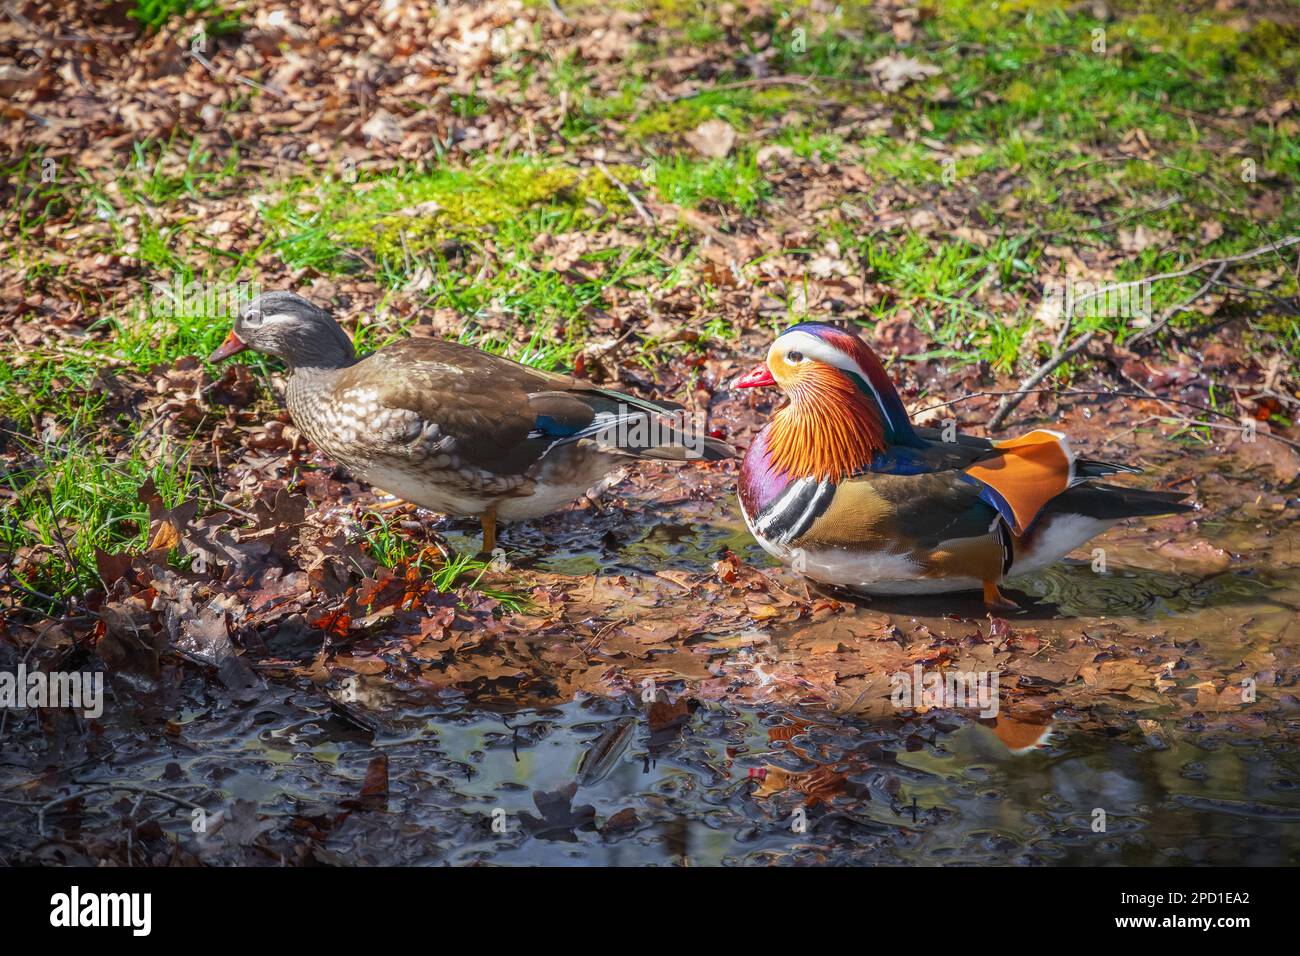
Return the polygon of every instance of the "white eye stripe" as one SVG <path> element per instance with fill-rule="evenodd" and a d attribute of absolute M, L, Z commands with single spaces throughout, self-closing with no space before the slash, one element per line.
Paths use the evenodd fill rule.
<path fill-rule="evenodd" d="M 292 320 L 295 316 L 284 313 L 267 314 L 259 311 L 250 311 L 243 316 L 243 321 L 248 324 L 255 325 L 264 325 L 268 323 Z"/>
<path fill-rule="evenodd" d="M 776 352 L 783 342 L 786 356 L 792 351 L 801 352 L 806 360 L 815 359 L 858 376 L 870 389 L 879 407 L 883 410 L 885 406 L 879 393 L 864 371 L 852 357 L 833 347 L 813 334 L 801 331 L 793 331 L 780 336 L 771 348 L 771 352 Z"/>
<path fill-rule="evenodd" d="M 799 331 L 794 331 L 781 336 L 773 346 L 774 351 L 780 344 L 782 353 L 787 356 L 792 352 L 800 353 L 805 361 L 814 359 L 859 375 L 863 374 L 856 361 L 844 353 L 834 348 L 810 333 Z"/>

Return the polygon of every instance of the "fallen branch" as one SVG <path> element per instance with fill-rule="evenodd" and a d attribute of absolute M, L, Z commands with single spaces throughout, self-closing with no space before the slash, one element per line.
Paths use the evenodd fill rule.
<path fill-rule="evenodd" d="M 988 425 L 990 432 L 999 430 L 1007 417 L 1034 388 L 1057 368 L 1083 350 L 1093 338 L 1095 333 L 1090 331 L 1078 337 L 1068 348 L 1054 350 L 1054 355 L 1028 378 L 1024 380 L 1018 389 L 1002 399 Z"/>
<path fill-rule="evenodd" d="M 1200 298 L 1211 288 L 1226 269 L 1228 263 L 1219 263 L 1214 275 L 1189 297 L 1183 301 L 1163 310 L 1159 318 L 1148 327 L 1142 330 L 1129 341 L 1131 345 L 1136 345 L 1145 339 L 1153 336 L 1167 325 L 1171 318 L 1179 312 L 1184 310 Z"/>
<path fill-rule="evenodd" d="M 1201 404 L 1184 400 L 1158 396 L 1153 393 L 1105 389 L 1062 389 L 1046 387 L 1025 389 L 1023 394 L 1041 393 L 1059 396 L 1085 396 L 1117 398 L 1135 398 L 1162 403 L 1179 405 L 1222 418 L 1234 423 L 1238 420 L 1228 414 Z M 981 397 L 994 397 L 1021 394 L 1022 389 L 1010 390 L 984 390 L 973 392 L 955 399 L 930 405 L 917 410 L 913 414 L 917 416 L 929 411 L 958 404 Z M 1262 435 L 1300 451 L 1300 442 L 1266 431 L 1257 431 L 1256 435 Z M 1236 431 L 1245 431 L 1240 424 L 1235 424 Z"/>
<path fill-rule="evenodd" d="M 1084 333 L 1068 347 L 1063 346 L 1072 325 L 1075 309 L 1079 304 L 1099 297 L 1121 287 L 1186 277 L 1210 266 L 1218 267 L 1214 276 L 1186 301 L 1165 311 L 1158 322 L 1134 337 L 1135 343 L 1149 337 L 1161 328 L 1165 327 L 1172 316 L 1205 293 L 1219 278 L 1228 265 L 1250 260 L 1270 252 L 1276 254 L 1283 249 L 1300 243 L 1300 236 L 1290 236 L 1232 256 L 1204 260 L 1182 269 L 1115 284 L 1098 289 L 1072 303 L 1070 311 L 1064 318 L 1051 357 L 1032 374 L 1014 391 L 1000 402 L 987 426 L 991 432 L 999 430 L 1009 415 L 1032 390 L 1052 372 L 1086 347 L 1096 332 Z"/>
<path fill-rule="evenodd" d="M 37 809 L 38 829 L 41 836 L 45 837 L 45 814 L 58 806 L 89 796 L 109 792 L 126 792 L 139 794 L 140 798 L 137 802 L 136 807 L 144 800 L 151 797 L 170 802 L 176 806 L 206 811 L 202 805 L 164 790 L 157 789 L 143 784 L 123 782 L 92 785 L 64 796 L 45 801 L 22 800 L 10 798 L 0 798 L 0 802 L 8 805 L 32 807 Z M 208 793 L 212 792 L 201 785 L 186 785 L 185 789 L 201 789 Z"/>

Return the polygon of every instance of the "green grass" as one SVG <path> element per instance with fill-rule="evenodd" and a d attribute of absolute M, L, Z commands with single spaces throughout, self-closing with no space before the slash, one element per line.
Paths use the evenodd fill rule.
<path fill-rule="evenodd" d="M 745 151 L 739 155 L 700 161 L 677 155 L 657 160 L 654 177 L 656 191 L 664 201 L 686 206 L 698 206 L 708 202 L 722 209 L 752 214 L 772 190 L 751 152 Z"/>
<path fill-rule="evenodd" d="M 595 221 L 602 207 L 620 209 L 627 204 L 622 192 L 599 170 L 520 160 L 503 162 L 485 162 L 468 169 L 443 167 L 429 172 L 411 171 L 403 174 L 362 177 L 354 183 L 346 175 L 314 176 L 289 184 L 284 196 L 265 211 L 267 221 L 279 235 L 278 248 L 288 264 L 341 271 L 349 265 L 341 260 L 359 251 L 374 259 L 382 270 L 409 266 L 411 259 L 439 250 L 447 244 L 491 234 L 506 241 L 530 239 L 541 231 L 564 232 Z M 636 170 L 610 170 L 616 175 L 636 175 Z"/>
<path fill-rule="evenodd" d="M 593 248 L 581 257 L 582 268 L 558 272 L 534 249 L 539 236 L 597 235 L 614 216 L 630 210 L 625 194 L 601 169 L 527 160 L 483 161 L 468 168 L 447 167 L 364 178 L 355 184 L 333 176 L 290 182 L 264 213 L 276 250 L 290 265 L 342 276 L 363 268 L 389 290 L 404 290 L 418 276 L 426 298 L 466 317 L 460 340 L 545 368 L 564 368 L 586 341 L 586 315 L 609 306 L 609 297 L 674 282 L 681 272 L 664 255 L 672 237 L 621 247 Z M 728 184 L 755 181 L 753 165 L 723 165 L 684 168 L 681 179 L 665 172 L 675 199 L 692 204 L 713 196 L 728 197 Z M 362 349 L 380 347 L 406 331 L 403 325 L 359 329 L 356 344 Z M 475 320 L 488 315 L 513 322 L 515 335 L 485 334 Z M 645 189 L 639 168 L 613 165 L 608 173 L 630 188 Z"/>
<path fill-rule="evenodd" d="M 447 558 L 436 556 L 427 543 L 416 539 L 401 529 L 398 523 L 387 515 L 372 511 L 363 516 L 362 529 L 357 536 L 357 541 L 371 557 L 387 568 L 405 570 L 413 567 L 419 574 L 420 580 L 440 593 L 445 593 L 461 587 L 467 587 L 497 601 L 509 613 L 525 610 L 531 605 L 526 596 L 510 589 L 491 587 L 481 584 L 483 577 L 493 570 L 491 562 L 470 554 L 454 554 Z"/>
<path fill-rule="evenodd" d="M 141 552 L 148 543 L 148 507 L 138 499 L 138 491 L 151 478 L 166 507 L 203 494 L 204 483 L 188 464 L 188 450 L 163 439 L 147 457 L 143 447 L 135 443 L 115 454 L 75 435 L 65 435 L 56 443 L 26 444 L 24 465 L 0 477 L 9 492 L 0 519 L 0 553 L 15 554 L 20 549 L 31 549 L 25 557 L 10 562 L 8 575 L 42 604 L 50 603 L 38 594 L 57 599 L 103 586 L 96 571 L 95 552 Z"/>
<path fill-rule="evenodd" d="M 226 33 L 239 29 L 238 11 L 231 12 L 224 7 L 220 0 L 134 0 L 134 6 L 126 13 L 141 24 L 143 28 L 156 31 L 173 20 L 190 15 L 203 17 L 208 34 Z"/>

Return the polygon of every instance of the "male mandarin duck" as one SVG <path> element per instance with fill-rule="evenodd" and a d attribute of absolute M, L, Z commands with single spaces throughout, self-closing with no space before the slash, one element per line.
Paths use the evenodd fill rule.
<path fill-rule="evenodd" d="M 226 340 L 208 359 L 216 362 L 248 348 L 284 360 L 289 370 L 285 401 L 296 426 L 324 452 L 370 484 L 427 509 L 455 516 L 481 518 L 485 553 L 494 550 L 497 520 L 527 519 L 548 514 L 581 497 L 610 478 L 628 459 L 713 460 L 735 456 L 733 448 L 677 420 L 682 407 L 633 397 L 528 366 L 454 342 L 424 338 L 405 339 L 358 359 L 351 340 L 330 314 L 296 294 L 280 291 L 260 295 L 243 310 Z"/>
<path fill-rule="evenodd" d="M 740 508 L 751 533 L 767 551 L 816 581 L 870 594 L 921 594 L 980 588 L 990 609 L 1015 609 L 998 588 L 1003 579 L 1045 567 L 1124 518 L 1190 511 L 1179 493 L 1140 490 L 1092 482 L 1094 478 L 1138 469 L 1074 456 L 1063 434 L 1041 429 L 1002 442 L 961 435 L 943 442 L 941 430 L 912 425 L 896 390 L 873 350 L 853 333 L 824 323 L 807 322 L 788 329 L 773 342 L 765 362 L 738 380 L 737 387 L 779 386 L 790 400 L 758 434 L 743 457 L 739 485 Z"/>

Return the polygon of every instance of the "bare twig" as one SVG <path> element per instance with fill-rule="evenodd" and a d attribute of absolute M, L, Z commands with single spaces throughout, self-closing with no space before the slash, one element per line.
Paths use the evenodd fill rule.
<path fill-rule="evenodd" d="M 1249 287 L 1220 279 L 1212 279 L 1210 284 L 1237 292 L 1242 296 L 1266 299 L 1290 315 L 1300 315 L 1300 298 L 1281 296 L 1263 289 Z"/>
<path fill-rule="evenodd" d="M 92 786 L 43 803 L 31 801 L 23 802 L 12 800 L 3 801 L 12 804 L 26 803 L 26 805 L 37 807 L 38 829 L 41 836 L 45 837 L 45 814 L 50 810 L 62 804 L 99 793 L 119 791 L 141 794 L 146 797 L 154 797 L 171 802 L 179 806 L 207 811 L 202 805 L 163 790 L 158 790 L 145 785 L 121 782 Z"/>
<path fill-rule="evenodd" d="M 5 3 L 3 10 L 17 24 L 48 43 L 77 44 L 91 42 L 92 38 L 82 34 L 67 34 L 55 35 L 46 31 L 21 14 L 15 5 L 11 3 Z"/>
<path fill-rule="evenodd" d="M 218 79 L 230 79 L 254 89 L 264 92 L 280 100 L 287 100 L 288 97 L 282 90 L 266 85 L 237 73 L 231 73 L 228 77 L 224 74 L 202 53 L 193 49 L 187 51 L 190 56 Z"/>
<path fill-rule="evenodd" d="M 56 537 L 63 551 L 65 561 L 69 570 L 75 572 L 76 564 L 66 538 L 63 533 L 58 517 L 56 505 L 48 488 L 42 485 L 41 489 L 49 506 L 51 519 Z"/>
<path fill-rule="evenodd" d="M 1133 345 L 1153 336 L 1163 328 L 1175 314 L 1185 309 L 1200 298 L 1208 291 L 1227 268 L 1228 263 L 1219 263 L 1213 276 L 1188 298 L 1163 310 L 1159 318 L 1148 327 L 1142 330 L 1128 342 Z"/>
<path fill-rule="evenodd" d="M 607 178 L 624 194 L 640 217 L 647 225 L 653 228 L 655 224 L 655 220 L 653 216 L 630 189 L 617 177 L 613 173 L 603 161 L 597 161 L 596 165 Z"/>
<path fill-rule="evenodd" d="M 1104 231 L 1128 221 L 1161 211 L 1183 200 L 1182 195 L 1175 194 L 1150 207 L 1134 210 L 1124 215 L 1116 217 L 1093 226 L 1084 226 L 1035 233 L 1040 239 L 1081 232 Z"/>
<path fill-rule="evenodd" d="M 919 415 L 929 411 L 958 404 L 981 397 L 994 397 L 1038 393 L 1060 396 L 1090 396 L 1108 398 L 1133 398 L 1179 405 L 1234 422 L 1236 418 L 1226 413 L 1195 402 L 1159 396 L 1153 393 L 1106 389 L 1063 389 L 1046 387 L 1040 388 L 1005 390 L 981 390 L 947 401 L 933 404 L 917 410 L 912 414 Z M 1300 451 L 1300 443 L 1271 432 L 1257 431 L 1256 435 L 1262 435 Z M 1236 429 L 1242 430 L 1239 424 Z"/>
<path fill-rule="evenodd" d="M 1227 211 L 1234 215 L 1243 215 L 1236 207 L 1232 196 L 1211 179 L 1198 172 L 1162 159 L 1126 155 L 1096 157 L 1058 172 L 1057 176 L 1078 171 L 1092 165 L 1107 165 L 1131 162 L 1142 162 L 1179 172 L 1194 178 L 1211 190 L 1228 204 Z M 1289 264 L 1281 257 L 1280 250 L 1300 239 L 1295 237 L 1279 242 L 1274 242 L 1262 225 L 1253 219 L 1246 220 L 1261 234 L 1270 239 L 1269 243 L 1262 247 L 1263 251 L 1274 251 L 1283 265 L 1289 268 Z M 1215 264 L 1219 261 L 1235 261 L 1232 256 L 1225 260 L 1210 260 L 1201 265 Z M 1252 258 L 1260 252 L 1245 253 L 1244 258 Z M 1300 281 L 1300 261 L 1296 269 L 1297 281 Z M 1224 210 L 1209 206 L 1221 215 Z"/>
<path fill-rule="evenodd" d="M 1035 387 L 1057 368 L 1084 349 L 1096 334 L 1090 331 L 1081 335 L 1067 348 L 1054 350 L 1054 355 L 1028 378 L 1024 380 L 1019 388 L 1002 399 L 988 425 L 990 432 L 1000 429 L 1006 418 Z"/>
<path fill-rule="evenodd" d="M 1082 350 L 1094 336 L 1096 332 L 1089 332 L 1082 335 L 1067 348 L 1064 344 L 1073 322 L 1074 310 L 1079 304 L 1099 297 L 1121 287 L 1185 277 L 1211 266 L 1218 267 L 1214 277 L 1186 301 L 1163 313 L 1159 322 L 1135 337 L 1134 342 L 1149 337 L 1157 330 L 1164 327 L 1173 314 L 1202 295 L 1219 277 L 1228 265 L 1250 260 L 1270 252 L 1277 254 L 1283 249 L 1300 243 L 1300 236 L 1290 236 L 1232 256 L 1203 260 L 1185 268 L 1123 283 L 1113 284 L 1094 291 L 1074 302 L 1069 312 L 1064 318 L 1050 358 L 1022 383 L 1020 387 L 1001 401 L 988 425 L 990 431 L 997 431 L 1024 397 L 1053 371 Z"/>
<path fill-rule="evenodd" d="M 1155 275 L 1134 281 L 1143 282 L 1153 282 L 1185 277 L 1210 266 L 1222 264 L 1233 264 L 1253 259 L 1270 252 L 1276 252 L 1288 247 L 1300 244 L 1300 235 L 1293 235 L 1280 240 L 1272 241 L 1248 251 L 1227 257 L 1207 259 L 1180 270 Z"/>

